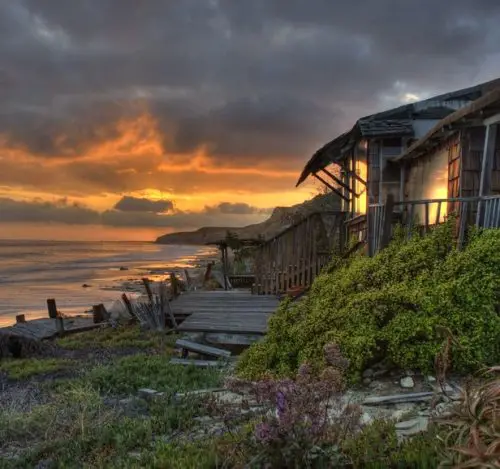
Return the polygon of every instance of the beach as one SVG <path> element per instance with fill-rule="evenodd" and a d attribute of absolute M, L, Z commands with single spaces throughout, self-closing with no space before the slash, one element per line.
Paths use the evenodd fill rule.
<path fill-rule="evenodd" d="M 14 324 L 16 314 L 25 314 L 27 320 L 47 317 L 46 299 L 55 298 L 59 309 L 64 315 L 75 315 L 87 312 L 93 304 L 103 303 L 109 304 L 118 299 L 123 292 L 133 293 L 137 288 L 141 278 L 146 277 L 152 280 L 161 280 L 167 278 L 170 272 L 193 268 L 216 256 L 215 249 L 203 246 L 162 245 L 151 243 L 129 242 L 69 242 L 0 240 L 0 328 Z"/>

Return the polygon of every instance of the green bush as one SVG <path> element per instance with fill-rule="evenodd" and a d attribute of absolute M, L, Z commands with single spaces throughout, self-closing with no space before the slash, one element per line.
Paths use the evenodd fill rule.
<path fill-rule="evenodd" d="M 500 230 L 486 230 L 474 233 L 465 249 L 459 251 L 454 248 L 452 220 L 423 237 L 416 235 L 407 241 L 399 233 L 389 247 L 372 258 L 359 254 L 346 261 L 336 259 L 316 279 L 307 298 L 297 303 L 284 301 L 270 321 L 268 334 L 263 342 L 253 345 L 242 357 L 237 367 L 240 376 L 253 379 L 270 373 L 281 376 L 294 374 L 301 363 L 306 361 L 319 368 L 323 367 L 322 348 L 326 343 L 335 342 L 339 344 L 344 355 L 351 360 L 350 373 L 352 378 L 356 378 L 362 369 L 381 359 L 388 359 L 401 368 L 417 368 L 423 371 L 431 371 L 435 357 L 443 342 L 441 332 L 446 327 L 458 341 L 453 351 L 453 366 L 455 371 L 464 372 L 477 368 L 481 364 L 494 364 L 500 359 L 500 319 L 497 311 L 500 295 Z"/>

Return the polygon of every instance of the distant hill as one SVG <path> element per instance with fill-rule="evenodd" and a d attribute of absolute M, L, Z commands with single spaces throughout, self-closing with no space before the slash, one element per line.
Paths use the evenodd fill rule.
<path fill-rule="evenodd" d="M 237 234 L 240 239 L 254 239 L 261 235 L 266 239 L 271 238 L 302 218 L 313 212 L 326 211 L 333 211 L 342 209 L 339 197 L 333 194 L 319 195 L 310 200 L 304 202 L 290 207 L 276 207 L 268 219 L 260 223 L 237 228 L 231 227 L 203 227 L 195 231 L 185 232 L 177 232 L 161 236 L 157 238 L 156 243 L 163 244 L 177 244 L 202 245 L 224 239 L 228 230 Z"/>

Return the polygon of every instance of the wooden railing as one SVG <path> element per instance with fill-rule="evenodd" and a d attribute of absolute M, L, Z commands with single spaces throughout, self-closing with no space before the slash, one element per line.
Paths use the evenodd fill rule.
<path fill-rule="evenodd" d="M 395 224 L 400 224 L 404 229 L 409 239 L 415 231 L 423 233 L 428 232 L 431 227 L 444 222 L 450 214 L 454 214 L 457 218 L 456 236 L 459 249 L 463 246 L 468 228 L 472 226 L 483 228 L 500 228 L 500 194 L 495 196 L 450 198 L 444 199 L 430 199 L 396 202 L 389 199 L 385 204 L 371 204 L 369 208 L 368 235 L 369 251 L 372 256 L 385 246 L 390 241 Z"/>
<path fill-rule="evenodd" d="M 344 237 L 344 212 L 323 212 L 321 213 L 313 213 L 286 229 L 278 235 L 266 242 L 257 250 L 255 260 L 256 279 L 254 288 L 254 292 L 258 294 L 277 294 L 284 293 L 292 289 L 309 287 L 324 265 L 330 260 L 331 252 L 335 247 L 342 248 Z"/>

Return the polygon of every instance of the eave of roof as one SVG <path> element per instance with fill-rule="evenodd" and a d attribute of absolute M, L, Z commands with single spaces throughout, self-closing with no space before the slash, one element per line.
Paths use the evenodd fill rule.
<path fill-rule="evenodd" d="M 401 155 L 393 159 L 393 161 L 398 161 L 417 157 L 443 141 L 459 128 L 465 126 L 481 125 L 482 121 L 490 115 L 496 114 L 500 112 L 500 86 L 464 107 L 451 114 L 440 121 L 424 136 L 412 145 Z"/>

